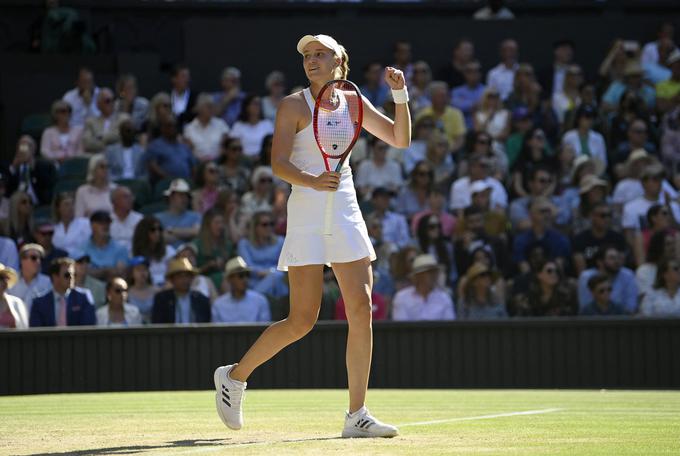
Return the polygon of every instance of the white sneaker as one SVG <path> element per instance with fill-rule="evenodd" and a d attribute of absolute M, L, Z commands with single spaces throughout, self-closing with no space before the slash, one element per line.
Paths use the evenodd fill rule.
<path fill-rule="evenodd" d="M 234 380 L 229 377 L 229 373 L 237 364 L 218 367 L 214 373 L 214 381 L 216 392 L 215 399 L 217 411 L 223 423 L 232 430 L 239 430 L 243 425 L 242 400 L 244 399 L 247 382 L 241 382 Z"/>
<path fill-rule="evenodd" d="M 395 437 L 398 433 L 398 429 L 392 425 L 386 424 L 373 417 L 365 406 L 351 416 L 347 412 L 344 427 L 342 434 L 342 438 L 364 438 L 387 437 Z"/>

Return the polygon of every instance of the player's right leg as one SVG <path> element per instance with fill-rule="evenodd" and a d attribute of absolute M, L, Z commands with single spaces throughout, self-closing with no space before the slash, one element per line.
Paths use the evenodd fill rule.
<path fill-rule="evenodd" d="M 246 381 L 255 368 L 267 361 L 282 349 L 307 334 L 313 327 L 317 320 L 321 303 L 323 284 L 323 265 L 309 265 L 289 268 L 290 305 L 289 317 L 268 327 L 238 363 L 217 368 L 214 374 L 214 380 L 216 391 L 216 405 L 218 414 L 224 423 L 231 429 L 240 429 L 243 424 L 242 402 L 246 386 Z"/>

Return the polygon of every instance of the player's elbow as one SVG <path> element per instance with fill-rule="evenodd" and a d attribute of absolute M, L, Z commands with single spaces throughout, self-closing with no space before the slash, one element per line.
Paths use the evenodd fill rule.
<path fill-rule="evenodd" d="M 397 148 L 404 149 L 409 147 L 411 143 L 411 141 L 410 137 L 408 138 L 395 138 L 395 142 L 394 140 L 393 146 Z"/>

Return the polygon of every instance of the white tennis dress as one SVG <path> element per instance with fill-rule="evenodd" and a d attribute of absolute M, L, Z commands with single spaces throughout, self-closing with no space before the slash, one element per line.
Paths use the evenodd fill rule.
<path fill-rule="evenodd" d="M 278 270 L 287 271 L 289 266 L 296 266 L 350 262 L 367 257 L 372 261 L 377 259 L 358 204 L 348 158 L 341 169 L 341 179 L 337 191 L 332 193 L 334 199 L 331 235 L 324 235 L 324 221 L 328 192 L 318 191 L 308 187 L 293 185 L 287 208 L 287 232 L 278 264 Z M 323 159 L 315 140 L 311 121 L 308 126 L 295 135 L 290 162 L 299 169 L 314 175 L 319 175 L 326 171 Z M 305 88 L 302 92 L 312 114 L 315 104 L 309 89 Z M 331 170 L 337 164 L 336 160 L 329 159 Z"/>

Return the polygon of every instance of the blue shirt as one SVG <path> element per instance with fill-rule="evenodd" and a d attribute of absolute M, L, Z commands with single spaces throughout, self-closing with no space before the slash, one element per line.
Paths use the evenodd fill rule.
<path fill-rule="evenodd" d="M 190 150 L 185 144 L 178 142 L 169 142 L 162 138 L 158 138 L 150 143 L 147 150 L 145 159 L 147 163 L 155 161 L 164 172 L 171 178 L 181 178 L 190 179 L 192 168 L 196 162 Z"/>
<path fill-rule="evenodd" d="M 594 301 L 592 302 L 580 310 L 579 315 L 590 316 L 597 316 L 620 315 L 625 315 L 627 314 L 625 310 L 622 305 L 617 302 L 609 301 L 607 309 L 603 311 L 602 309 L 598 307 Z"/>
<path fill-rule="evenodd" d="M 513 244 L 513 252 L 512 256 L 513 262 L 518 263 L 526 261 L 526 251 L 529 246 L 535 243 L 540 244 L 545 250 L 547 258 L 552 259 L 561 257 L 567 259 L 571 256 L 571 247 L 568 239 L 554 229 L 548 229 L 544 234 L 542 238 L 536 238 L 535 234 L 532 230 L 528 230 L 517 235 Z"/>
<path fill-rule="evenodd" d="M 602 98 L 603 102 L 616 106 L 619 102 L 624 92 L 628 89 L 627 85 L 620 81 L 615 80 L 609 86 Z M 653 108 L 655 105 L 656 92 L 654 88 L 645 85 L 635 92 L 643 99 L 649 108 Z"/>
<path fill-rule="evenodd" d="M 612 290 L 610 296 L 611 301 L 618 304 L 624 309 L 624 313 L 632 314 L 636 312 L 639 293 L 635 275 L 629 268 L 622 267 L 612 283 Z M 594 299 L 588 287 L 588 280 L 599 271 L 595 267 L 582 272 L 578 281 L 578 296 L 580 309 L 585 310 Z"/>
<path fill-rule="evenodd" d="M 100 268 L 115 267 L 120 262 L 126 263 L 128 259 L 127 249 L 123 246 L 117 243 L 112 239 L 103 247 L 99 248 L 93 242 L 91 237 L 84 249 L 84 254 L 90 256 L 90 262 L 93 267 Z"/>
<path fill-rule="evenodd" d="M 248 265 L 254 272 L 265 271 L 277 267 L 279 258 L 283 245 L 284 239 L 280 236 L 276 236 L 276 242 L 272 244 L 264 246 L 254 246 L 247 237 L 240 240 L 237 247 L 238 255 L 242 257 Z"/>
<path fill-rule="evenodd" d="M 246 290 L 246 294 L 240 299 L 235 299 L 230 292 L 221 296 L 214 301 L 212 308 L 212 322 L 230 323 L 247 322 L 254 322 L 271 321 L 271 316 L 269 304 L 266 298 L 261 294 L 252 290 Z"/>
<path fill-rule="evenodd" d="M 380 84 L 376 89 L 370 89 L 366 86 L 361 86 L 360 88 L 361 94 L 367 98 L 371 102 L 373 106 L 378 107 L 382 107 L 388 99 L 388 89 L 384 84 Z"/>
<path fill-rule="evenodd" d="M 241 91 L 225 108 L 223 112 L 220 116 L 228 125 L 230 128 L 237 121 L 241 111 L 242 103 L 246 96 L 245 92 Z M 217 92 L 213 94 L 213 98 L 216 105 L 219 106 L 224 95 L 224 92 Z"/>
<path fill-rule="evenodd" d="M 464 116 L 467 128 L 472 130 L 473 126 L 473 116 L 474 108 L 480 100 L 485 89 L 485 85 L 480 83 L 477 87 L 471 88 L 466 84 L 456 87 L 451 90 L 451 105 L 461 110 Z"/>
<path fill-rule="evenodd" d="M 160 221 L 164 229 L 171 228 L 191 228 L 201 223 L 201 216 L 196 212 L 187 210 L 180 214 L 175 214 L 169 211 L 165 211 L 155 214 L 156 218 Z"/>
<path fill-rule="evenodd" d="M 183 297 L 176 294 L 176 308 L 175 323 L 191 323 L 195 321 L 193 317 L 193 313 L 191 310 L 191 304 L 190 293 L 186 293 Z"/>

